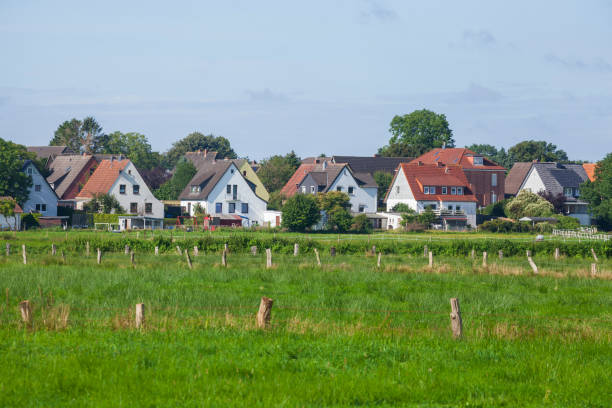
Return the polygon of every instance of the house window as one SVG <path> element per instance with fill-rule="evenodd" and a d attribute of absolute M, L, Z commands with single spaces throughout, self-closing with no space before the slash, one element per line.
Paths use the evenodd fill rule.
<path fill-rule="evenodd" d="M 430 186 L 430 194 L 436 194 L 436 190 L 435 186 Z"/>
<path fill-rule="evenodd" d="M 459 205 L 458 205 L 455 207 L 456 211 L 460 211 L 461 210 L 461 206 Z"/>
<path fill-rule="evenodd" d="M 399 194 L 400 192 L 400 186 L 396 186 L 396 193 Z"/>
<path fill-rule="evenodd" d="M 131 204 L 130 202 L 130 213 L 137 213 L 138 209 L 138 204 L 136 202 L 132 202 Z"/>
<path fill-rule="evenodd" d="M 571 197 L 573 194 L 573 189 L 570 187 L 565 187 L 564 190 L 564 195 L 567 197 Z"/>
<path fill-rule="evenodd" d="M 457 187 L 457 195 L 463 195 L 463 187 Z"/>
<path fill-rule="evenodd" d="M 150 214 L 152 213 L 152 203 L 145 203 L 145 213 Z"/>
<path fill-rule="evenodd" d="M 133 194 L 138 195 L 139 193 L 139 185 L 133 185 Z"/>
<path fill-rule="evenodd" d="M 429 186 L 424 186 L 424 194 L 429 194 Z"/>
<path fill-rule="evenodd" d="M 215 205 L 215 212 L 218 213 L 222 213 L 222 209 L 223 205 L 221 202 L 217 202 Z"/>
<path fill-rule="evenodd" d="M 451 187 L 451 195 L 455 195 L 457 194 L 457 190 L 456 187 Z"/>
<path fill-rule="evenodd" d="M 231 184 L 230 186 L 229 183 L 226 187 L 226 194 L 231 194 L 232 190 Z"/>
<path fill-rule="evenodd" d="M 26 171 L 27 174 L 29 175 L 33 175 L 33 169 L 30 167 L 28 167 Z"/>
<path fill-rule="evenodd" d="M 444 186 L 442 187 L 441 188 L 441 194 L 446 195 L 447 193 L 447 188 L 448 187 Z"/>
<path fill-rule="evenodd" d="M 229 202 L 229 208 L 228 212 L 231 213 L 235 213 L 235 203 L 231 202 L 230 204 Z"/>
<path fill-rule="evenodd" d="M 90 176 L 93 175 L 94 171 L 95 171 L 95 167 L 91 167 L 89 170 L 89 174 Z"/>
<path fill-rule="evenodd" d="M 311 193 L 314 194 L 315 192 L 315 186 L 311 186 Z"/>
<path fill-rule="evenodd" d="M 474 155 L 473 160 L 474 165 L 483 165 L 483 157 L 479 156 L 475 156 Z"/>
<path fill-rule="evenodd" d="M 342 190 L 342 186 L 338 186 L 336 190 L 336 191 L 341 192 Z"/>
<path fill-rule="evenodd" d="M 41 185 L 37 184 L 39 185 L 35 185 L 35 190 L 36 192 L 40 192 L 41 190 Z"/>
<path fill-rule="evenodd" d="M 452 211 L 453 210 L 453 206 L 452 205 L 448 205 L 448 210 Z"/>
<path fill-rule="evenodd" d="M 301 192 L 304 194 L 306 194 L 307 190 L 307 187 L 306 186 L 302 186 L 301 188 Z"/>
<path fill-rule="evenodd" d="M 241 212 L 244 214 L 248 214 L 249 206 L 248 208 L 248 203 L 242 203 L 241 206 Z"/>
<path fill-rule="evenodd" d="M 130 169 L 129 171 L 128 169 L 128 174 L 131 175 L 132 174 Z"/>
<path fill-rule="evenodd" d="M 497 196 L 494 191 L 493 193 L 492 191 L 491 196 L 491 203 L 496 203 L 497 201 Z"/>
<path fill-rule="evenodd" d="M 579 197 L 580 195 L 580 190 L 579 188 L 575 188 L 574 191 L 574 195 L 575 197 Z"/>
<path fill-rule="evenodd" d="M 360 213 L 365 211 L 365 205 L 359 205 L 358 209 Z"/>
<path fill-rule="evenodd" d="M 497 174 L 495 173 L 494 172 L 491 176 L 491 185 L 493 186 L 497 186 Z"/>
<path fill-rule="evenodd" d="M 122 194 L 126 194 L 126 186 L 125 184 L 121 184 L 120 186 L 119 184 L 119 193 Z"/>
<path fill-rule="evenodd" d="M 192 185 L 191 188 L 191 192 L 199 192 L 200 190 L 200 186 L 194 185 Z"/>
<path fill-rule="evenodd" d="M 47 209 L 46 204 L 36 204 L 35 207 L 36 211 L 45 212 Z"/>
<path fill-rule="evenodd" d="M 352 187 L 348 187 L 348 194 L 350 195 L 354 195 L 354 187 L 350 186 Z"/>

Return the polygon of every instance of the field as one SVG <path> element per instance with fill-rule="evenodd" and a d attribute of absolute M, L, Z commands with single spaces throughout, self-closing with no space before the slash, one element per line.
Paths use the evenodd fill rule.
<path fill-rule="evenodd" d="M 431 268 L 421 249 L 398 254 L 397 249 L 413 241 L 436 248 L 435 239 L 449 239 L 454 235 L 379 237 L 356 236 L 348 238 L 395 249 L 382 255 L 379 268 L 377 255 L 349 250 L 334 236 L 309 237 L 319 243 L 321 266 L 305 240 L 297 257 L 281 246 L 272 255 L 273 267 L 267 268 L 263 247 L 253 256 L 247 248 L 230 248 L 226 267 L 221 266 L 221 250 L 226 237 L 218 234 L 196 255 L 187 243 L 191 235 L 176 234 L 155 256 L 149 245 L 155 237 L 85 232 L 45 232 L 0 235 L 0 282 L 6 298 L 0 309 L 0 406 L 147 406 L 342 406 L 365 405 L 392 406 L 574 406 L 607 407 L 612 405 L 612 259 L 600 252 L 595 275 L 591 275 L 590 243 L 576 243 L 588 249 L 555 261 L 551 253 L 536 246 L 533 259 L 539 272 L 534 275 L 523 253 L 500 258 L 491 250 L 484 268 L 480 251 L 475 256 L 435 254 Z M 255 317 L 262 295 L 274 299 L 270 327 L 257 329 Z M 454 339 L 450 327 L 450 303 L 452 297 L 459 298 L 464 336 Z M 105 250 L 98 265 L 94 245 L 87 256 L 82 240 L 88 240 L 121 250 Z M 32 303 L 32 324 L 25 324 L 20 316 L 19 303 L 26 298 Z M 145 303 L 145 327 L 135 328 L 134 309 L 136 303 Z M 191 269 L 174 247 L 190 248 Z M 125 241 L 134 248 L 134 265 L 122 249 Z M 27 265 L 22 264 L 21 243 L 28 245 Z M 486 245 L 493 237 L 470 236 Z M 338 255 L 332 258 L 328 245 L 338 245 Z M 11 244 L 11 255 L 4 255 L 5 243 Z M 57 244 L 57 255 L 50 255 L 51 243 Z M 517 240 L 531 241 L 534 237 L 512 236 Z M 290 240 L 303 237 L 280 235 Z"/>

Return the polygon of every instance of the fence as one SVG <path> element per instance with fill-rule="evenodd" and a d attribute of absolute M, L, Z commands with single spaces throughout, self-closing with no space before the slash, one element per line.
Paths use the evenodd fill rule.
<path fill-rule="evenodd" d="M 571 230 L 565 230 L 553 229 L 552 236 L 557 236 L 565 238 L 572 238 L 588 240 L 600 240 L 607 241 L 612 239 L 612 235 L 603 233 L 597 234 L 596 229 L 588 228 L 583 231 Z"/>

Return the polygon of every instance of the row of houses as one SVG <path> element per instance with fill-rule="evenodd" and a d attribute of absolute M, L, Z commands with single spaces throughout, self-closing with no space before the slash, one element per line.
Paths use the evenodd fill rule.
<path fill-rule="evenodd" d="M 393 211 L 397 204 L 404 204 L 418 213 L 429 210 L 436 214 L 444 228 L 453 229 L 476 225 L 476 210 L 526 189 L 535 192 L 545 191 L 554 195 L 562 194 L 566 199 L 564 212 L 579 219 L 582 224 L 590 224 L 587 204 L 579 199 L 579 185 L 593 176 L 594 164 L 579 165 L 550 163 L 516 163 L 507 176 L 505 168 L 466 148 L 436 148 L 418 157 L 342 156 L 305 158 L 281 191 L 286 199 L 295 194 L 315 194 L 336 191 L 348 194 L 352 214 L 366 213 L 376 228 L 397 228 L 401 217 Z M 58 205 L 80 209 L 97 194 L 110 194 L 115 197 L 126 212 L 135 216 L 157 219 L 164 218 L 164 203 L 156 199 L 137 169 L 129 159 L 120 156 L 71 154 L 62 146 L 28 147 L 45 161 L 49 176 L 45 178 L 31 162 L 24 162 L 23 171 L 32 177 L 33 183 L 29 198 L 22 208 L 23 212 L 36 212 L 48 219 L 56 218 Z M 251 163 L 243 159 L 218 159 L 216 152 L 204 151 L 188 152 L 184 157 L 195 165 L 196 173 L 179 196 L 179 204 L 184 215 L 193 216 L 199 211 L 225 221 L 227 225 L 255 226 L 260 225 L 278 226 L 282 220 L 280 212 L 267 210 L 269 195 Z M 393 179 L 387 191 L 380 191 L 376 181 L 378 173 L 386 174 Z"/>

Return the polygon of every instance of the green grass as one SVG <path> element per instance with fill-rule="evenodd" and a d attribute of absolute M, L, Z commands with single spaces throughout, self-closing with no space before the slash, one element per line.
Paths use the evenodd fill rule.
<path fill-rule="evenodd" d="M 69 252 L 64 263 L 60 256 L 36 255 L 24 266 L 18 253 L 0 257 L 0 284 L 9 290 L 9 299 L 0 306 L 0 406 L 162 406 L 343 406 L 366 405 L 391 406 L 575 406 L 608 407 L 612 401 L 612 261 L 600 259 L 598 278 L 588 276 L 589 261 L 574 258 L 558 260 L 536 255 L 541 275 L 533 275 L 523 257 L 489 258 L 489 268 L 481 268 L 481 258 L 436 257 L 434 268 L 429 270 L 426 257 L 382 256 L 382 268 L 376 268 L 376 257 L 340 255 L 333 258 L 323 251 L 319 269 L 312 254 L 273 256 L 274 268 L 265 269 L 265 255 L 229 254 L 227 268 L 221 267 L 218 252 L 192 257 L 194 268 L 188 270 L 184 257 L 169 253 L 156 257 L 149 253 L 136 253 L 136 266 L 132 267 L 126 254 L 106 253 L 100 266 L 93 257 Z M 450 334 L 450 297 L 459 297 L 464 325 L 464 338 L 455 341 Z M 262 295 L 275 299 L 270 330 L 257 330 L 255 316 Z M 34 326 L 28 329 L 20 322 L 18 302 L 28 298 L 34 306 Z M 141 301 L 146 304 L 147 320 L 143 331 L 133 328 L 133 307 Z M 57 323 L 61 303 L 71 307 L 66 329 Z"/>

